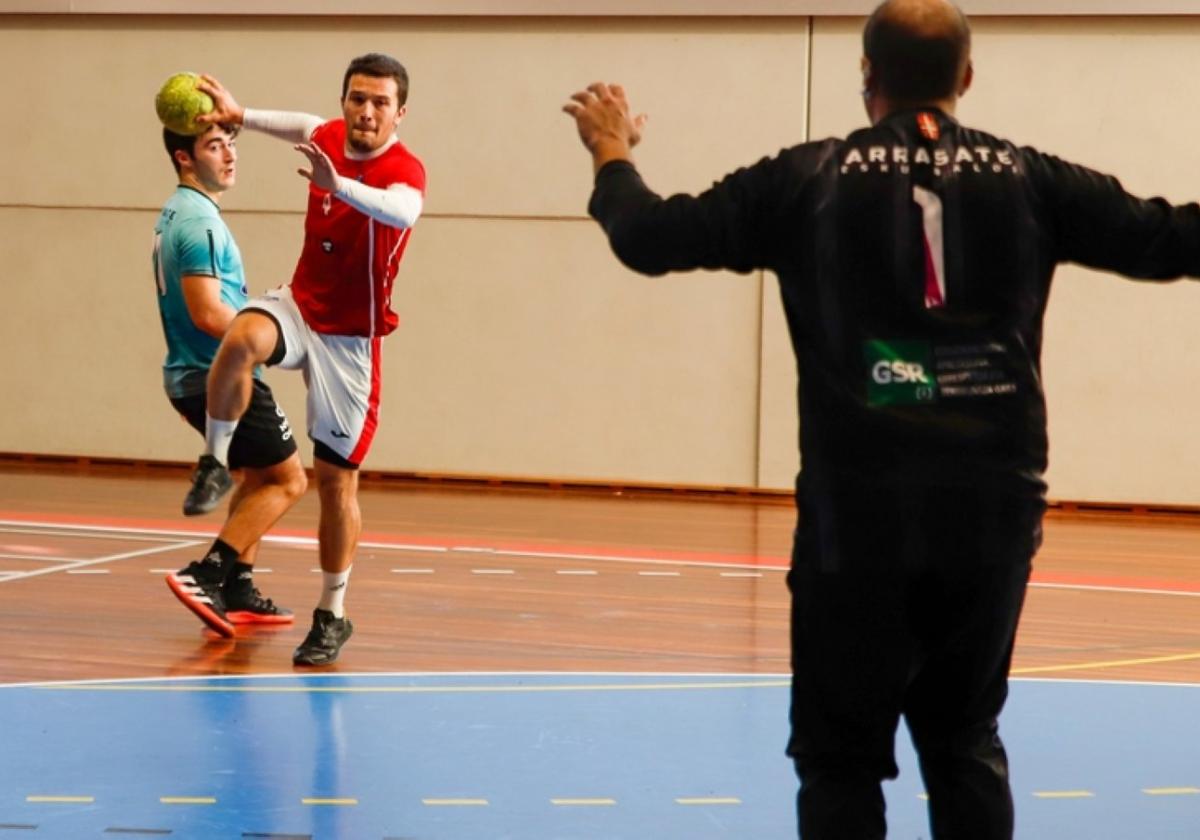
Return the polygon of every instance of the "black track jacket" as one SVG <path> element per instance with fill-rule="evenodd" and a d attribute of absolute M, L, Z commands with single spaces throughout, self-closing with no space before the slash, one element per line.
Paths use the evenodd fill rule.
<path fill-rule="evenodd" d="M 699 196 L 677 195 L 664 200 L 648 189 L 630 162 L 611 162 L 598 173 L 588 212 L 601 223 L 618 258 L 645 275 L 692 269 L 771 270 L 777 275 L 799 371 L 800 444 L 805 487 L 832 489 L 846 481 L 964 485 L 1029 495 L 1043 495 L 1047 455 L 1046 412 L 1040 372 L 1043 315 L 1055 264 L 1069 261 L 1142 279 L 1162 280 L 1200 275 L 1200 205 L 1172 206 L 1162 199 L 1143 200 L 1127 194 L 1116 179 L 966 127 L 939 111 L 902 112 L 848 137 L 801 144 L 732 173 Z"/>

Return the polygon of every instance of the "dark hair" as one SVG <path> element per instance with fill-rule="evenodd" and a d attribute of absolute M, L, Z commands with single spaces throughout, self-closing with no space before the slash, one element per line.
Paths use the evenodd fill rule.
<path fill-rule="evenodd" d="M 407 71 L 401 63 L 388 55 L 377 53 L 369 53 L 353 59 L 345 71 L 342 86 L 342 99 L 346 97 L 350 80 L 353 75 L 364 75 L 377 78 L 391 77 L 396 81 L 398 104 L 402 106 L 407 102 L 409 83 Z"/>
<path fill-rule="evenodd" d="M 942 99 L 955 94 L 970 50 L 970 30 L 965 16 L 955 7 L 951 6 L 952 14 L 938 20 L 919 20 L 896 9 L 893 4 L 884 2 L 872 14 L 863 31 L 863 48 L 882 93 L 892 99 L 908 102 L 919 102 Z"/>
<path fill-rule="evenodd" d="M 175 155 L 175 151 L 184 151 L 191 158 L 195 159 L 195 143 L 208 132 L 209 128 L 198 135 L 185 135 L 174 132 L 164 127 L 162 131 L 164 146 L 177 174 L 181 173 L 181 166 Z M 240 131 L 240 126 L 231 124 L 219 124 L 219 128 L 234 139 Z"/>

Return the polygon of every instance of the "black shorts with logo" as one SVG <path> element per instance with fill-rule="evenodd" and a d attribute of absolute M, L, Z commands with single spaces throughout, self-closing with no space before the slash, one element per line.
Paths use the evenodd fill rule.
<path fill-rule="evenodd" d="M 266 468 L 281 463 L 298 450 L 289 422 L 282 409 L 278 407 L 268 385 L 255 378 L 249 407 L 239 422 L 229 450 L 229 467 L 235 469 L 243 467 Z M 204 435 L 206 423 L 206 394 L 169 399 L 172 405 L 192 427 Z"/>

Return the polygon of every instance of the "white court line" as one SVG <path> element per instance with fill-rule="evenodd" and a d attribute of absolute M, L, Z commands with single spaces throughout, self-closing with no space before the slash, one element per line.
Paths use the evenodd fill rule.
<path fill-rule="evenodd" d="M 1028 585 L 1033 588 L 1060 589 L 1064 590 L 1110 592 L 1124 594 L 1140 594 L 1163 595 L 1183 597 L 1200 598 L 1200 591 L 1189 591 L 1128 587 L 1094 585 L 1072 584 L 1040 583 L 1035 582 Z"/>
<path fill-rule="evenodd" d="M 0 559 L 17 560 L 25 560 L 34 562 L 49 563 L 69 562 L 81 558 L 74 558 L 40 554 L 38 555 L 0 553 Z"/>
<path fill-rule="evenodd" d="M 360 542 L 359 547 L 371 548 L 381 550 L 393 550 L 408 551 L 422 553 L 447 553 L 451 550 L 447 547 L 437 546 L 425 546 L 412 544 L 373 542 Z"/>
<path fill-rule="evenodd" d="M 211 541 L 220 532 L 215 528 L 209 531 L 159 529 L 97 525 L 84 525 L 30 522 L 23 520 L 0 520 L 0 533 L 13 533 L 52 536 L 88 536 L 99 538 L 146 541 L 160 541 L 164 538 L 202 539 Z M 445 547 L 397 543 L 386 543 L 363 541 L 358 545 L 365 548 L 444 553 L 451 550 Z M 266 542 L 288 545 L 317 546 L 317 539 L 313 537 L 278 535 L 266 535 L 261 539 Z"/>
<path fill-rule="evenodd" d="M 776 681 L 790 679 L 790 674 L 770 672 L 746 674 L 732 674 L 725 672 L 587 671 L 576 672 L 521 670 L 480 670 L 476 671 L 419 671 L 311 673 L 301 675 L 273 673 L 253 674 L 218 674 L 115 678 L 98 678 L 10 683 L 0 683 L 0 693 L 6 689 L 90 686 L 107 686 L 119 684 L 200 683 L 298 681 L 304 684 L 320 684 L 333 681 L 342 682 L 349 678 L 360 678 L 372 681 L 388 678 L 428 678 L 436 680 L 469 677 L 509 678 L 550 677 L 561 679 L 594 678 L 601 677 L 609 679 L 703 679 L 707 681 L 725 679 L 739 682 L 756 678 L 766 681 L 768 686 Z M 1109 681 L 1069 680 L 1049 678 L 1017 678 L 1023 681 L 1052 683 L 1113 682 Z M 1168 687 L 1179 687 L 1180 683 L 1151 683 Z M 1121 685 L 1137 683 L 1116 682 Z"/>
<path fill-rule="evenodd" d="M 106 568 L 86 568 L 82 569 L 69 569 L 64 573 L 71 575 L 102 575 L 109 574 L 111 570 Z"/>
<path fill-rule="evenodd" d="M 791 679 L 791 674 L 779 672 L 736 674 L 721 672 L 595 671 L 568 672 L 532 670 L 480 670 L 476 671 L 433 671 L 341 672 L 329 674 L 308 674 L 301 676 L 275 673 L 261 674 L 221 674 L 39 681 L 18 683 L 0 683 L 0 692 L 32 688 L 68 688 L 96 686 L 103 688 L 115 685 L 146 685 L 156 691 L 159 684 L 204 684 L 282 682 L 297 680 L 303 685 L 333 683 L 344 683 L 349 677 L 370 680 L 425 678 L 436 680 L 469 677 L 509 678 L 550 677 L 562 680 L 575 680 L 602 677 L 609 679 L 644 680 L 727 680 L 739 683 L 760 680 L 762 687 L 774 687 Z M 1183 690 L 1200 693 L 1200 683 L 1185 683 L 1157 681 L 1013 676 L 1010 682 L 1065 685 L 1133 686 Z M 693 687 L 684 682 L 684 688 Z"/>
<path fill-rule="evenodd" d="M 706 561 L 683 559 L 609 555 L 584 553 L 525 551 L 498 549 L 487 549 L 488 553 L 498 556 L 555 559 L 574 561 L 585 561 L 590 560 L 631 564 L 699 567 L 715 568 L 745 568 L 755 564 L 732 562 Z M 787 571 L 787 567 L 765 566 L 753 566 L 762 570 L 783 573 Z"/>
<path fill-rule="evenodd" d="M 147 536 L 134 532 L 128 533 L 106 530 L 76 529 L 76 526 L 47 526 L 38 530 L 10 528 L 4 522 L 0 522 L 0 533 L 7 533 L 53 537 L 63 537 L 79 539 L 96 539 L 119 540 L 125 542 L 162 542 L 166 539 L 176 539 L 180 537 L 205 537 L 201 534 L 182 532 L 164 532 L 159 536 Z"/>
<path fill-rule="evenodd" d="M 461 552 L 525 558 L 554 558 L 570 561 L 595 560 L 631 564 L 705 567 L 743 569 L 749 566 L 767 571 L 785 572 L 787 568 L 778 566 L 765 566 L 744 562 L 701 561 L 679 558 L 646 557 L 546 551 L 519 551 L 484 547 L 420 545 L 401 543 L 364 541 L 359 543 L 360 548 L 383 550 L 410 551 L 421 553 L 438 553 Z M 135 539 L 151 539 L 158 537 L 213 540 L 219 531 L 154 529 L 146 528 L 46 523 L 37 523 L 21 520 L 0 520 L 0 532 L 25 533 L 55 535 L 46 529 L 67 532 L 85 532 L 92 535 L 115 534 L 114 538 Z M 264 542 L 286 545 L 317 547 L 316 537 L 268 535 L 262 538 Z M 30 528 L 37 528 L 43 530 L 25 530 Z"/>
<path fill-rule="evenodd" d="M 599 572 L 594 570 L 557 570 L 555 574 L 566 576 L 595 576 L 599 575 Z"/>
<path fill-rule="evenodd" d="M 457 552 L 526 558 L 543 558 L 576 561 L 594 560 L 630 564 L 746 569 L 750 566 L 755 570 L 746 574 L 787 573 L 787 566 L 759 565 L 744 563 L 561 552 L 516 551 L 481 547 L 448 547 L 375 542 L 362 542 L 359 546 L 370 549 L 442 553 Z M 154 529 L 92 525 L 78 525 L 30 522 L 22 520 L 0 520 L 0 533 L 15 533 L 74 536 L 81 534 L 101 537 L 112 533 L 113 539 L 159 541 L 164 537 L 211 540 L 218 532 Z M 1158 595 L 1199 598 L 1200 592 L 1130 587 L 1030 582 L 1029 587 L 1034 588 Z M 269 543 L 316 546 L 316 538 L 268 535 L 262 539 Z M 12 573 L 0 573 L 7 578 L 13 577 Z"/>
<path fill-rule="evenodd" d="M 180 570 L 177 568 L 151 568 L 147 570 L 148 573 L 153 574 L 164 574 L 173 573 Z M 253 569 L 253 574 L 257 575 L 264 574 L 272 574 L 275 570 L 268 568 L 259 569 L 256 565 Z"/>
<path fill-rule="evenodd" d="M 22 572 L 10 575 L 0 579 L 0 583 L 7 583 L 13 581 L 52 573 L 84 568 L 106 563 L 166 552 L 203 545 L 204 541 L 192 541 L 190 542 L 181 542 L 107 556 L 91 560 L 66 563 L 53 567 L 30 572 Z"/>

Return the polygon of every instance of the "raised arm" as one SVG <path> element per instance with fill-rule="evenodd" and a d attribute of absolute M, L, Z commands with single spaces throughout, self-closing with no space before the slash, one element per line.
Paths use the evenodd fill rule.
<path fill-rule="evenodd" d="M 640 140 L 646 117 L 632 115 L 622 86 L 596 83 L 572 95 L 563 110 L 574 118 L 581 140 L 592 156 L 596 184 L 587 210 L 604 228 L 614 252 L 626 266 L 647 275 L 700 268 L 745 271 L 770 266 L 780 227 L 787 213 L 786 198 L 802 173 L 790 156 L 767 159 L 731 174 L 697 196 L 677 195 L 664 199 L 647 187 L 632 160 L 632 149 Z"/>
<path fill-rule="evenodd" d="M 1184 276 L 1200 277 L 1200 204 L 1173 205 L 1162 198 L 1143 199 L 1127 193 L 1116 178 L 1027 149 L 1030 176 L 1052 222 L 1057 246 L 1056 258 L 1141 279 L 1169 280 Z"/>
<path fill-rule="evenodd" d="M 338 174 L 330 158 L 315 143 L 300 143 L 293 147 L 308 159 L 312 169 L 297 169 L 298 173 L 319 188 L 334 194 L 338 198 L 363 213 L 385 225 L 406 230 L 415 224 L 423 208 L 423 194 L 417 187 L 404 183 L 394 183 L 383 189 L 370 186 Z"/>
<path fill-rule="evenodd" d="M 213 111 L 197 117 L 196 123 L 207 125 L 212 124 L 241 125 L 248 129 L 260 131 L 294 144 L 308 141 L 314 130 L 324 122 L 320 117 L 300 112 L 248 109 L 239 104 L 233 94 L 211 75 L 202 74 L 199 88 L 212 98 L 214 105 Z"/>
<path fill-rule="evenodd" d="M 781 183 L 773 177 L 781 166 L 780 158 L 764 160 L 730 174 L 699 195 L 677 194 L 664 199 L 648 188 L 631 162 L 620 160 L 608 161 L 596 175 L 595 186 L 588 207 L 589 214 L 601 224 L 616 255 L 625 265 L 641 273 L 656 275 L 674 271 L 726 269 L 741 272 L 773 267 L 780 240 L 778 233 L 787 212 L 779 200 Z"/>
<path fill-rule="evenodd" d="M 321 117 L 301 112 L 294 112 L 252 109 L 246 108 L 244 112 L 244 126 L 249 129 L 259 131 L 293 144 L 307 142 L 315 131 L 324 121 Z"/>
<path fill-rule="evenodd" d="M 598 173 L 609 162 L 620 160 L 632 162 L 632 149 L 640 141 L 642 129 L 648 118 L 644 113 L 632 117 L 623 86 L 596 82 L 590 85 L 584 90 L 571 95 L 572 101 L 563 106 L 563 110 L 575 119 L 581 142 L 592 153 L 594 172 Z"/>

